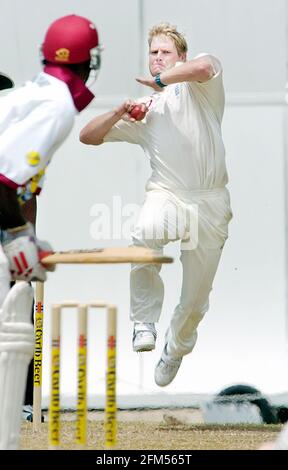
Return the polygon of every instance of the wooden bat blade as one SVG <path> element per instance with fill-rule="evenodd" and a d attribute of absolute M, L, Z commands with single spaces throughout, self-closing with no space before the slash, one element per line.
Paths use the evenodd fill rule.
<path fill-rule="evenodd" d="M 111 248 L 80 250 L 73 250 L 65 252 L 55 252 L 52 254 L 45 253 L 44 256 L 40 254 L 41 261 L 44 265 L 59 264 L 93 264 L 126 263 L 172 263 L 174 258 L 162 255 L 151 249 L 139 247 L 111 247 Z"/>

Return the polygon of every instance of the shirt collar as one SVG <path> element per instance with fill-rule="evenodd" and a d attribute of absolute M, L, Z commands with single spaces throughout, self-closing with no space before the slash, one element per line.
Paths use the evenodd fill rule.
<path fill-rule="evenodd" d="M 44 66 L 44 72 L 66 83 L 68 87 L 75 105 L 76 109 L 80 112 L 87 107 L 89 103 L 94 99 L 94 95 L 85 85 L 82 79 L 70 69 L 64 65 L 57 65 L 49 63 Z"/>

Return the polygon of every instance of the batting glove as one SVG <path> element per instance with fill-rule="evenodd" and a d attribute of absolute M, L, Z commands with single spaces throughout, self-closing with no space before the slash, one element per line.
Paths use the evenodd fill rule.
<path fill-rule="evenodd" d="M 8 259 L 9 263 L 12 280 L 37 281 L 45 281 L 47 277 L 46 272 L 46 268 L 41 264 L 41 260 L 39 254 L 42 249 L 43 251 L 43 242 L 37 241 L 32 224 L 28 223 L 26 225 L 7 230 L 5 239 L 2 245 L 3 250 Z M 52 251 L 51 246 L 45 241 L 45 251 Z"/>

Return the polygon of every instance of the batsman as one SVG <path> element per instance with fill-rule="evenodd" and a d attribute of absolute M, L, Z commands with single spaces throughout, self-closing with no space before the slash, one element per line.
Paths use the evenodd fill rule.
<path fill-rule="evenodd" d="M 30 321 L 33 293 L 29 281 L 46 280 L 46 268 L 41 263 L 39 255 L 40 250 L 52 250 L 49 245 L 38 240 L 35 234 L 33 224 L 36 214 L 36 197 L 40 192 L 43 185 L 45 170 L 55 152 L 64 141 L 72 129 L 75 116 L 85 108 L 95 96 L 85 85 L 92 71 L 97 72 L 100 67 L 100 50 L 98 33 L 94 24 L 89 19 L 75 15 L 68 15 L 54 21 L 47 30 L 42 46 L 43 69 L 32 81 L 1 96 L 0 115 L 0 302 L 0 449 L 17 449 L 18 445 L 22 408 L 28 364 L 32 357 L 34 342 L 33 327 Z M 7 88 L 12 84 L 8 77 L 2 75 L 0 82 Z M 16 283 L 10 290 L 11 280 L 23 282 Z"/>

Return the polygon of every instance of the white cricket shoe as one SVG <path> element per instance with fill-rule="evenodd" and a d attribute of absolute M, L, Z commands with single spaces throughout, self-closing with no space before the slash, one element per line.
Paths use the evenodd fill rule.
<path fill-rule="evenodd" d="M 155 349 L 155 344 L 157 335 L 154 323 L 148 323 L 134 322 L 133 341 L 133 351 L 138 352 L 151 351 Z"/>
<path fill-rule="evenodd" d="M 160 359 L 155 368 L 154 377 L 155 381 L 157 385 L 162 387 L 167 385 L 171 383 L 175 377 L 177 373 L 182 361 L 182 357 L 178 359 L 171 358 L 167 352 L 167 342 L 164 348 Z"/>

